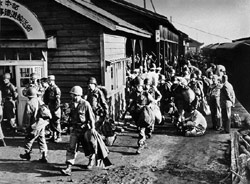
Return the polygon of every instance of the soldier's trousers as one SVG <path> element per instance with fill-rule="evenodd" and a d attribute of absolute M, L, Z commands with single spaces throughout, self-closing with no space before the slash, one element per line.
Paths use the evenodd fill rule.
<path fill-rule="evenodd" d="M 210 105 L 211 115 L 213 127 L 213 129 L 218 129 L 222 128 L 221 112 L 220 101 L 220 99 L 218 98 L 211 98 L 209 105 Z"/>
<path fill-rule="evenodd" d="M 45 136 L 45 127 L 42 128 L 37 130 L 30 130 L 28 133 L 28 134 L 25 139 L 25 147 L 24 145 L 25 151 L 26 153 L 30 153 L 32 150 L 32 146 L 35 140 L 37 140 L 40 152 L 45 154 L 46 157 L 48 149 L 47 146 Z"/>
<path fill-rule="evenodd" d="M 5 103 L 4 101 L 3 112 L 3 118 L 6 119 L 7 119 L 7 121 L 10 125 L 12 128 L 16 128 L 17 124 L 16 123 L 16 105 L 14 100 L 8 100 L 6 99 Z"/>
<path fill-rule="evenodd" d="M 78 150 L 81 144 L 85 153 L 85 156 L 88 156 L 90 160 L 97 151 L 97 143 L 96 139 L 92 136 L 86 131 L 78 131 L 72 130 L 70 134 L 70 139 L 69 146 L 66 153 L 66 163 L 69 164 L 74 165 Z"/>
<path fill-rule="evenodd" d="M 229 107 L 222 108 L 222 117 L 223 125 L 225 132 L 230 133 L 231 125 L 231 106 Z"/>
<path fill-rule="evenodd" d="M 138 146 L 140 146 L 144 145 L 146 140 L 146 136 L 150 136 L 149 137 L 151 136 L 154 129 L 154 124 L 153 124 L 148 127 L 139 127 L 139 133 Z"/>

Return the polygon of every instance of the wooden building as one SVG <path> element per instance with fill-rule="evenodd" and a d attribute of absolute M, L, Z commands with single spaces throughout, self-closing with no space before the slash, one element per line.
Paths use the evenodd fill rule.
<path fill-rule="evenodd" d="M 178 58 L 179 48 L 178 48 L 180 32 L 173 25 L 168 19 L 168 18 L 164 16 L 151 11 L 123 0 L 91 0 L 92 3 L 121 18 L 132 24 L 142 28 L 149 32 L 153 35 L 151 39 L 137 40 L 131 40 L 131 45 L 134 47 L 127 47 L 133 49 L 132 58 L 137 54 L 142 58 L 146 53 L 150 54 L 154 53 L 157 61 L 157 65 L 162 67 L 164 70 L 164 63 L 165 61 L 169 62 L 173 62 L 175 57 Z"/>
<path fill-rule="evenodd" d="M 126 55 L 126 41 L 128 36 L 135 39 L 150 38 L 151 33 L 135 26 L 85 1 L 77 0 L 73 1 L 67 0 L 46 0 L 40 1 L 28 0 L 19 0 L 15 1 L 9 0 L 1 0 L 0 48 L 0 75 L 7 71 L 11 73 L 12 77 L 12 82 L 17 86 L 19 95 L 18 104 L 18 115 L 19 125 L 22 125 L 22 115 L 26 98 L 22 96 L 22 90 L 31 73 L 36 72 L 42 77 L 52 74 L 56 76 L 56 82 L 62 92 L 62 102 L 69 102 L 69 91 L 72 86 L 79 85 L 86 89 L 88 77 L 96 77 L 100 85 L 105 85 L 109 92 L 111 99 L 109 103 L 119 105 L 121 110 L 124 105 L 125 69 Z M 115 109 L 111 107 L 111 111 Z M 114 112 L 110 113 L 114 116 Z"/>
<path fill-rule="evenodd" d="M 125 95 L 124 91 L 126 79 L 126 63 L 131 60 L 131 53 L 133 57 L 138 52 L 142 56 L 147 52 L 154 51 L 159 59 L 161 55 L 170 59 L 178 53 L 178 37 L 179 31 L 169 22 L 167 18 L 129 3 L 129 4 L 119 0 L 105 0 L 101 1 L 89 0 L 0 0 L 0 76 L 5 72 L 10 72 L 12 76 L 12 82 L 17 86 L 19 95 L 18 104 L 18 123 L 22 126 L 22 116 L 25 103 L 27 99 L 22 95 L 22 90 L 31 73 L 36 72 L 42 77 L 52 74 L 56 76 L 56 83 L 60 88 L 62 92 L 62 102 L 67 102 L 70 100 L 69 91 L 72 86 L 79 85 L 86 89 L 87 83 L 89 77 L 95 77 L 100 85 L 104 85 L 107 88 L 110 108 L 110 113 L 113 118 L 117 118 L 119 114 L 125 107 Z M 160 31 L 160 41 L 156 43 L 156 30 Z M 162 63 L 158 61 L 158 66 Z"/>

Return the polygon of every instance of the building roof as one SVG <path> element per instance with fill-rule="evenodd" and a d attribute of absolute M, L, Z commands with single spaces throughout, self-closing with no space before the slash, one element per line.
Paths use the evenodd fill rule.
<path fill-rule="evenodd" d="M 77 0 L 54 0 L 58 3 L 63 5 L 84 16 L 109 29 L 113 31 L 120 31 L 140 36 L 149 38 L 153 35 L 147 31 L 140 28 L 131 24 L 112 14 L 96 6 L 90 2 L 89 1 Z"/>
<path fill-rule="evenodd" d="M 234 49 L 240 46 L 250 46 L 250 40 L 246 41 L 248 40 L 243 40 L 245 41 L 237 41 L 230 43 L 224 43 L 218 46 L 217 49 Z"/>
<path fill-rule="evenodd" d="M 199 46 L 201 46 L 205 43 L 202 43 L 189 37 L 187 41 L 187 42 L 195 44 Z"/>
<path fill-rule="evenodd" d="M 137 13 L 139 13 L 143 15 L 152 19 L 154 19 L 161 22 L 162 24 L 166 24 L 170 30 L 171 30 L 177 34 L 179 34 L 179 30 L 175 28 L 173 24 L 168 20 L 168 18 L 164 16 L 141 7 L 131 3 L 123 0 L 107 0 L 105 1 L 109 1 L 126 8 Z M 103 1 L 105 0 L 101 0 Z"/>

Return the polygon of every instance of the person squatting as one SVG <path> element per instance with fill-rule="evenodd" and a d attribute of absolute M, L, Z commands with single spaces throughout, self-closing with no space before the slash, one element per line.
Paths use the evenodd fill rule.
<path fill-rule="evenodd" d="M 138 135 L 136 154 L 140 154 L 146 146 L 146 140 L 152 138 L 156 123 L 160 125 L 168 121 L 173 124 L 179 134 L 185 136 L 201 136 L 205 134 L 207 127 L 207 122 L 205 116 L 211 115 L 212 121 L 213 129 L 222 133 L 229 133 L 231 125 L 231 108 L 235 103 L 235 96 L 233 87 L 228 81 L 228 77 L 224 66 L 211 63 L 209 68 L 207 65 L 198 66 L 196 61 L 193 66 L 190 61 L 182 58 L 182 62 L 170 64 L 166 64 L 166 72 L 162 72 L 162 67 L 157 67 L 153 61 L 147 61 L 145 66 L 130 73 L 129 67 L 127 71 L 126 88 L 126 96 L 127 108 L 123 115 L 122 120 L 128 112 L 137 127 Z M 113 165 L 108 158 L 109 151 L 105 144 L 101 135 L 101 128 L 104 122 L 109 119 L 109 107 L 104 93 L 98 85 L 96 78 L 92 77 L 88 80 L 88 89 L 86 95 L 83 94 L 83 89 L 79 86 L 73 86 L 69 92 L 71 100 L 69 104 L 69 116 L 68 120 L 70 139 L 68 148 L 66 154 L 66 168 L 61 170 L 61 173 L 65 175 L 72 175 L 71 174 L 80 144 L 84 150 L 85 156 L 90 160 L 85 168 L 90 169 L 94 166 L 100 166 L 107 167 Z M 37 139 L 41 153 L 40 162 L 47 163 L 47 156 L 48 150 L 45 135 L 46 126 L 50 126 L 53 132 L 52 138 L 55 143 L 62 142 L 60 121 L 61 115 L 61 92 L 59 88 L 55 83 L 55 75 L 44 78 L 40 81 L 34 73 L 31 77 L 30 82 L 23 91 L 23 95 L 28 98 L 25 108 L 23 123 L 27 129 L 27 134 L 24 144 L 24 154 L 20 154 L 20 158 L 30 160 L 34 141 Z M 11 87 L 11 98 L 7 96 L 11 100 L 16 99 L 15 88 Z M 1 130 L 1 140 L 4 137 Z M 41 112 L 42 105 L 45 110 Z M 8 74 L 4 78 L 9 79 Z M 50 112 L 46 114 L 46 110 Z"/>

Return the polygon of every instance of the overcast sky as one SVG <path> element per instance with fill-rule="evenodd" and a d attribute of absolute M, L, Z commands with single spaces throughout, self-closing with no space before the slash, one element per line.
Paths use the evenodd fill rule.
<path fill-rule="evenodd" d="M 172 17 L 173 23 L 176 28 L 184 32 L 194 39 L 204 43 L 205 45 L 207 44 L 221 42 L 230 42 L 230 40 L 246 37 L 250 37 L 250 0 L 152 0 L 155 6 L 156 12 L 169 18 Z M 143 0 L 126 0 L 143 7 L 144 5 Z M 150 0 L 146 0 L 146 5 L 149 10 L 153 10 Z M 218 35 L 219 36 L 214 36 L 210 34 Z"/>

